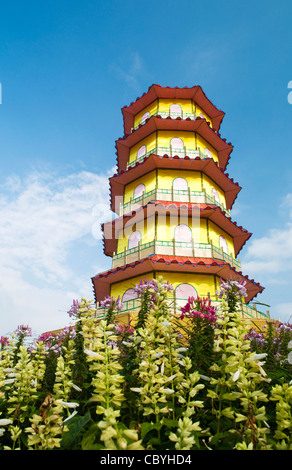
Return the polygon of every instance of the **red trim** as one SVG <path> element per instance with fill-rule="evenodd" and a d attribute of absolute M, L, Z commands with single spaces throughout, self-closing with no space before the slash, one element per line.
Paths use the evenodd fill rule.
<path fill-rule="evenodd" d="M 119 139 L 116 141 L 118 174 L 123 170 L 126 170 L 129 159 L 130 148 L 152 133 L 156 132 L 156 130 L 175 131 L 183 131 L 196 132 L 212 146 L 217 151 L 219 162 L 219 167 L 224 170 L 228 163 L 233 147 L 231 143 L 226 143 L 226 139 L 221 138 L 207 123 L 205 119 L 199 118 L 195 120 L 184 120 L 167 118 L 163 119 L 159 116 L 153 116 L 145 121 L 145 123 L 131 134 Z"/>
<path fill-rule="evenodd" d="M 160 271 L 175 272 L 180 271 L 183 273 L 199 273 L 214 274 L 226 280 L 235 279 L 239 281 L 246 281 L 246 287 L 248 295 L 246 302 L 250 302 L 257 294 L 262 292 L 265 289 L 258 283 L 232 268 L 227 262 L 217 260 L 200 258 L 165 256 L 154 255 L 150 257 L 101 273 L 91 278 L 92 280 L 95 298 L 96 301 L 103 300 L 105 296 L 109 294 L 111 284 L 125 280 L 136 276 L 141 278 L 154 271 Z"/>
<path fill-rule="evenodd" d="M 154 84 L 149 87 L 148 91 L 144 93 L 128 106 L 123 106 L 122 111 L 124 122 L 124 133 L 129 134 L 134 126 L 134 119 L 135 115 L 144 109 L 154 101 L 160 98 L 169 99 L 190 99 L 200 106 L 205 113 L 211 118 L 214 130 L 218 131 L 225 114 L 223 111 L 218 109 L 207 97 L 200 86 L 195 86 L 190 88 L 186 87 L 182 88 L 176 87 L 163 87 L 158 84 Z"/>
<path fill-rule="evenodd" d="M 189 170 L 203 172 L 208 176 L 224 191 L 226 200 L 227 209 L 231 209 L 238 194 L 242 189 L 229 175 L 219 168 L 216 162 L 212 159 L 201 160 L 198 156 L 196 159 L 190 159 L 189 157 L 181 158 L 170 157 L 166 155 L 162 156 L 151 154 L 151 155 L 127 170 L 123 170 L 120 174 L 116 174 L 109 179 L 110 185 L 110 202 L 112 211 L 119 213 L 119 207 L 116 206 L 116 197 L 122 197 L 124 193 L 124 186 L 132 182 L 157 168 L 162 169 Z"/>

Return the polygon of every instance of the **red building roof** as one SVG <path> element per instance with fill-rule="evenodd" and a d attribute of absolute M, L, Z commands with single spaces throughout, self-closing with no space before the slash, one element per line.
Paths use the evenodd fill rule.
<path fill-rule="evenodd" d="M 207 97 L 200 86 L 195 86 L 190 88 L 186 87 L 182 88 L 176 87 L 163 87 L 158 84 L 153 84 L 144 94 L 129 105 L 122 108 L 122 112 L 124 120 L 124 134 L 130 134 L 131 130 L 134 126 L 134 116 L 146 107 L 159 98 L 164 99 L 176 99 L 180 100 L 187 99 L 193 100 L 212 120 L 213 127 L 217 132 L 219 129 L 225 113 L 223 111 L 218 109 Z"/>

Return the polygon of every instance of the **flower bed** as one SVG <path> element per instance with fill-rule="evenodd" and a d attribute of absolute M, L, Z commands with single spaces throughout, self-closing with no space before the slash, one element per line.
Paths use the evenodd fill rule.
<path fill-rule="evenodd" d="M 269 322 L 265 333 L 251 328 L 242 319 L 238 310 L 239 299 L 245 294 L 244 286 L 233 281 L 222 283 L 220 294 L 222 298 L 220 310 L 215 308 L 205 299 L 190 299 L 178 318 L 172 315 L 166 295 L 172 286 L 160 279 L 141 282 L 135 288 L 142 301 L 138 316 L 133 324 L 117 324 L 114 318 L 120 307 L 120 299 L 105 298 L 106 318 L 97 320 L 95 307 L 84 299 L 74 302 L 68 314 L 75 319 L 75 327 L 66 328 L 58 335 L 43 335 L 31 344 L 26 345 L 29 327 L 21 325 L 10 339 L 1 337 L 0 376 L 0 449 L 63 450 L 205 450 L 231 449 L 248 450 L 292 449 L 292 374 L 291 355 L 292 325 Z"/>

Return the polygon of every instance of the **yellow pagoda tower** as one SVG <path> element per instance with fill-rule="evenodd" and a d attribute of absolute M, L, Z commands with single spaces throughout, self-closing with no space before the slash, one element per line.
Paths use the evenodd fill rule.
<path fill-rule="evenodd" d="M 122 109 L 124 130 L 124 136 L 116 141 L 117 173 L 110 178 L 110 195 L 111 209 L 117 215 L 112 220 L 102 225 L 105 255 L 112 257 L 112 269 L 92 277 L 95 299 L 98 305 L 107 295 L 122 299 L 124 311 L 128 313 L 137 309 L 139 303 L 133 286 L 141 280 L 157 278 L 160 274 L 173 286 L 174 308 L 179 308 L 187 302 L 189 296 L 208 297 L 216 303 L 221 279 L 226 280 L 234 279 L 246 282 L 247 297 L 242 305 L 242 315 L 248 318 L 266 317 L 249 304 L 264 288 L 241 272 L 240 261 L 237 257 L 243 246 L 252 234 L 231 220 L 230 211 L 241 188 L 226 172 L 233 146 L 220 136 L 220 126 L 225 113 L 214 106 L 199 85 L 190 88 L 164 87 L 154 84 L 141 97 Z"/>

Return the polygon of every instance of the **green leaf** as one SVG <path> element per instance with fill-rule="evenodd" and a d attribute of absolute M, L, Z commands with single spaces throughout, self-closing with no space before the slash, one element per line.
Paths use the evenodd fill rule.
<path fill-rule="evenodd" d="M 75 416 L 66 423 L 68 428 L 67 432 L 63 433 L 62 437 L 62 441 L 61 445 L 67 449 L 71 449 L 76 442 L 79 435 L 79 434 L 91 419 L 91 415 L 88 411 L 84 416 Z"/>

